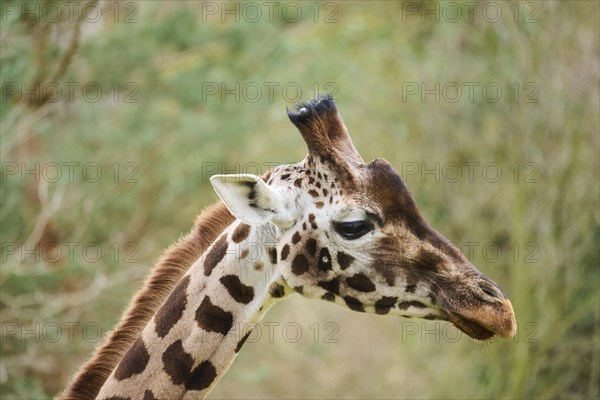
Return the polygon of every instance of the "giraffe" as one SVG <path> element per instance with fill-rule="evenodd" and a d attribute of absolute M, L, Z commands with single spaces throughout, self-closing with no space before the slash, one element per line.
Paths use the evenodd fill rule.
<path fill-rule="evenodd" d="M 205 398 L 231 364 L 251 332 L 251 327 L 261 319 L 273 304 L 295 293 L 310 299 L 324 300 L 360 312 L 449 321 L 473 339 L 486 340 L 496 335 L 510 339 L 516 332 L 515 316 L 511 303 L 499 287 L 475 268 L 458 248 L 430 226 L 420 214 L 410 193 L 399 175 L 387 161 L 380 158 L 366 164 L 355 148 L 332 97 L 328 95 L 299 105 L 287 114 L 306 142 L 308 154 L 301 163 L 277 166 L 261 177 L 248 174 L 214 175 L 210 180 L 221 201 L 201 213 L 190 233 L 165 251 L 118 325 L 73 378 L 60 397 L 64 399 L 148 399 Z"/>

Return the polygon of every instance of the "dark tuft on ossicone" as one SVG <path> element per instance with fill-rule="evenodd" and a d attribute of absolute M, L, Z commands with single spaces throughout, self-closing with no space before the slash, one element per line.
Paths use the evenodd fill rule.
<path fill-rule="evenodd" d="M 306 102 L 300 103 L 296 105 L 296 111 L 287 110 L 288 116 L 290 120 L 295 126 L 299 128 L 303 125 L 313 120 L 317 119 L 326 114 L 336 114 L 337 110 L 333 98 L 332 94 L 327 94 L 316 99 Z"/>

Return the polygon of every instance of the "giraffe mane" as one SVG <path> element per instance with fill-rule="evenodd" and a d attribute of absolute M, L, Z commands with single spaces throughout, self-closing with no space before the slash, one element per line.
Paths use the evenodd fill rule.
<path fill-rule="evenodd" d="M 58 398 L 65 399 L 94 399 L 108 377 L 125 353 L 139 336 L 147 323 L 166 299 L 184 274 L 203 253 L 225 228 L 231 224 L 235 219 L 222 202 L 218 202 L 205 209 L 196 219 L 194 226 L 191 231 L 165 250 L 146 279 L 143 287 L 133 298 L 116 327 L 108 335 L 104 343 L 96 349 L 91 357 L 73 378 L 65 390 Z"/>

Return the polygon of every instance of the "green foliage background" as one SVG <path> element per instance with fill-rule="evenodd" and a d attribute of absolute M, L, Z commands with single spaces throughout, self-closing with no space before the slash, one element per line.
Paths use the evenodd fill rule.
<path fill-rule="evenodd" d="M 0 316 L 1 321 L 0 386 L 2 399 L 49 398 L 58 392 L 98 342 L 96 328 L 106 331 L 113 325 L 162 250 L 189 228 L 197 212 L 217 199 L 207 179 L 210 171 L 243 172 L 244 166 L 299 161 L 307 150 L 285 115 L 285 107 L 331 90 L 363 159 L 386 158 L 403 176 L 428 222 L 466 250 L 469 242 L 480 243 L 469 256 L 478 268 L 501 285 L 513 302 L 520 328 L 514 340 L 476 344 L 445 324 L 365 315 L 296 296 L 277 305 L 264 321 L 280 323 L 271 342 L 264 327 L 262 340 L 247 345 L 210 397 L 243 399 L 272 398 L 600 398 L 599 222 L 599 4 L 593 1 L 493 2 L 503 13 L 496 23 L 481 16 L 486 2 L 476 3 L 473 22 L 469 21 L 469 3 L 454 2 L 463 12 L 459 21 L 443 3 L 377 1 L 332 3 L 294 2 L 304 13 L 296 23 L 279 2 L 271 22 L 266 13 L 253 24 L 254 13 L 235 16 L 208 15 L 200 1 L 98 3 L 104 8 L 100 21 L 79 23 L 79 41 L 71 41 L 78 24 L 65 18 L 52 23 L 43 15 L 45 2 L 27 2 L 40 5 L 41 19 L 11 13 L 3 4 L 1 29 L 2 133 Z M 56 102 L 14 91 L 15 85 L 49 84 L 79 83 L 72 102 L 64 89 Z M 298 342 L 283 339 L 282 327 L 289 322 L 298 323 L 304 333 Z M 83 97 L 81 87 L 91 81 L 101 86 L 102 98 L 95 103 Z M 405 95 L 412 83 L 432 90 L 439 81 L 441 95 Z M 492 81 L 503 89 L 497 102 L 492 88 L 485 97 L 480 89 Z M 486 162 L 500 167 L 503 176 L 493 183 L 495 169 L 482 176 Z M 452 162 L 462 166 L 462 178 L 455 180 L 455 169 L 443 169 Z M 453 103 L 454 93 L 448 82 L 462 87 L 462 97 Z M 465 82 L 478 82 L 471 102 Z M 239 100 L 222 89 L 233 89 L 240 83 Z M 57 180 L 50 172 L 56 162 L 63 173 Z M 439 21 L 422 10 L 440 9 Z M 466 163 L 478 163 L 472 180 Z M 439 163 L 439 174 L 421 175 Z M 97 258 L 89 247 L 91 243 L 103 250 Z M 66 163 L 77 163 L 71 180 Z M 21 175 L 39 163 L 39 173 Z M 216 95 L 206 91 L 215 84 L 221 88 Z M 277 84 L 270 99 L 267 86 Z M 252 88 L 263 88 L 257 99 Z M 96 169 L 103 174 L 94 183 Z"/>

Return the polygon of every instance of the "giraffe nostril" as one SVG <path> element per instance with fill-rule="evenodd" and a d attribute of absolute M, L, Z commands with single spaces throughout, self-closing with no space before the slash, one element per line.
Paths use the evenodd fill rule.
<path fill-rule="evenodd" d="M 498 287 L 495 285 L 491 283 L 486 281 L 483 281 L 478 284 L 480 290 L 488 297 L 494 299 L 500 300 L 504 300 L 506 297 L 502 290 Z"/>
<path fill-rule="evenodd" d="M 487 287 L 484 287 L 482 288 L 483 292 L 492 297 L 495 297 L 496 295 L 496 293 L 494 291 Z"/>

